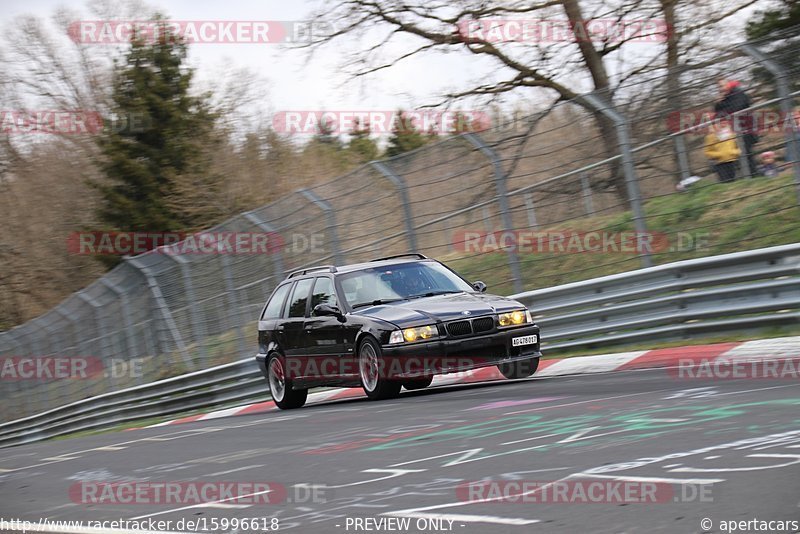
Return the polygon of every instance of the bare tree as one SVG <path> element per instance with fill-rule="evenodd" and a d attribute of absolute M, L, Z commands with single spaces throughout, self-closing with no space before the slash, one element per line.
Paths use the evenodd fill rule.
<path fill-rule="evenodd" d="M 438 53 L 450 54 L 452 61 L 468 62 L 486 58 L 487 75 L 470 86 L 442 94 L 435 106 L 471 99 L 498 101 L 538 89 L 542 96 L 555 95 L 556 101 L 572 100 L 587 91 L 598 93 L 610 103 L 619 104 L 619 87 L 632 85 L 657 69 L 677 69 L 684 53 L 699 47 L 699 41 L 708 42 L 715 28 L 755 0 L 741 0 L 722 4 L 711 0 L 618 0 L 614 2 L 583 0 L 467 0 L 453 1 L 433 0 L 331 0 L 311 20 L 327 20 L 332 30 L 316 36 L 305 46 L 312 52 L 347 38 L 360 44 L 357 53 L 347 55 L 342 66 L 345 72 L 355 78 L 365 77 L 404 62 Z M 561 19 L 566 24 L 568 39 L 536 36 L 527 40 L 510 37 L 504 32 L 512 21 L 552 21 Z M 616 132 L 613 123 L 586 101 L 578 99 L 577 103 L 591 112 L 604 140 L 603 157 L 610 157 L 618 153 Z M 649 38 L 657 41 L 658 53 L 646 55 L 638 54 L 634 46 L 645 35 L 626 31 L 626 21 L 650 22 Z M 594 185 L 613 187 L 620 198 L 627 196 L 620 170 L 615 168 L 607 182 Z M 613 29 L 596 36 L 592 28 L 599 28 Z M 672 78 L 670 88 L 676 89 L 676 78 Z M 631 98 L 631 90 L 626 90 L 624 98 Z"/>

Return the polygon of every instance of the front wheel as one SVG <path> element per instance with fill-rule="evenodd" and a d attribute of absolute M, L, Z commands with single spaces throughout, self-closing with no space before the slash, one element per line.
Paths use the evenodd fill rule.
<path fill-rule="evenodd" d="M 363 390 L 370 399 L 375 400 L 386 399 L 396 397 L 399 393 L 402 385 L 400 381 L 386 376 L 380 376 L 386 373 L 382 365 L 380 345 L 371 337 L 366 337 L 360 345 L 358 353 L 358 359 L 359 373 Z"/>
<path fill-rule="evenodd" d="M 298 408 L 302 407 L 306 402 L 308 389 L 300 389 L 296 390 L 292 388 L 292 381 L 286 375 L 285 359 L 276 353 L 270 355 L 267 366 L 269 387 L 273 400 L 278 408 L 284 410 Z"/>
<path fill-rule="evenodd" d="M 539 363 L 539 357 L 508 363 L 500 364 L 497 366 L 503 376 L 508 379 L 519 379 L 526 378 L 534 374 L 538 367 Z"/>

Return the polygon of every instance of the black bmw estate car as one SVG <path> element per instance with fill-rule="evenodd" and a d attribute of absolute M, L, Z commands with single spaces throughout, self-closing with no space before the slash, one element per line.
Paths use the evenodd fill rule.
<path fill-rule="evenodd" d="M 486 285 L 479 281 L 471 284 L 444 264 L 419 254 L 404 254 L 346 266 L 321 266 L 302 269 L 289 275 L 273 292 L 263 309 L 258 323 L 259 349 L 256 360 L 268 383 L 274 401 L 280 409 L 296 408 L 304 405 L 309 387 L 326 386 L 362 387 L 370 399 L 397 397 L 402 387 L 410 390 L 428 387 L 435 375 L 496 365 L 506 378 L 524 378 L 535 373 L 540 358 L 539 331 L 526 307 L 515 300 L 486 293 Z"/>

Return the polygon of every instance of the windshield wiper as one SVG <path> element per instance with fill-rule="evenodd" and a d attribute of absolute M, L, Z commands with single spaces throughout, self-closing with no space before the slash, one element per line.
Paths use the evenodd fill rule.
<path fill-rule="evenodd" d="M 412 295 L 406 298 L 413 299 L 440 295 L 458 293 L 462 293 L 462 291 L 452 290 L 443 290 L 441 291 L 435 291 L 429 292 L 422 294 Z"/>
<path fill-rule="evenodd" d="M 354 309 L 367 306 L 371 306 L 380 305 L 403 300 L 407 299 L 398 298 L 396 299 L 390 299 L 382 300 L 380 299 L 369 302 L 364 302 L 351 305 L 351 308 Z"/>

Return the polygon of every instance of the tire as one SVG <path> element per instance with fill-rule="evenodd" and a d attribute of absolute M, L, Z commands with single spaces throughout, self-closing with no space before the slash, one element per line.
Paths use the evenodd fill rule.
<path fill-rule="evenodd" d="M 291 380 L 286 378 L 285 373 L 285 359 L 277 353 L 272 353 L 269 357 L 267 363 L 267 380 L 272 398 L 278 408 L 283 410 L 299 408 L 305 404 L 307 397 L 308 389 L 293 389 Z"/>
<path fill-rule="evenodd" d="M 366 395 L 372 400 L 379 400 L 393 398 L 399 395 L 402 383 L 398 380 L 380 376 L 381 372 L 380 357 L 381 359 L 381 349 L 378 343 L 371 337 L 367 337 L 360 343 L 358 351 L 358 366 L 362 387 Z"/>
<path fill-rule="evenodd" d="M 418 390 L 426 388 L 430 386 L 433 379 L 433 375 L 428 377 L 408 380 L 403 382 L 402 384 L 405 389 L 410 391 L 414 390 Z"/>
<path fill-rule="evenodd" d="M 508 379 L 519 379 L 526 378 L 534 374 L 538 367 L 539 363 L 539 357 L 510 363 L 498 364 L 497 366 L 503 376 Z"/>

